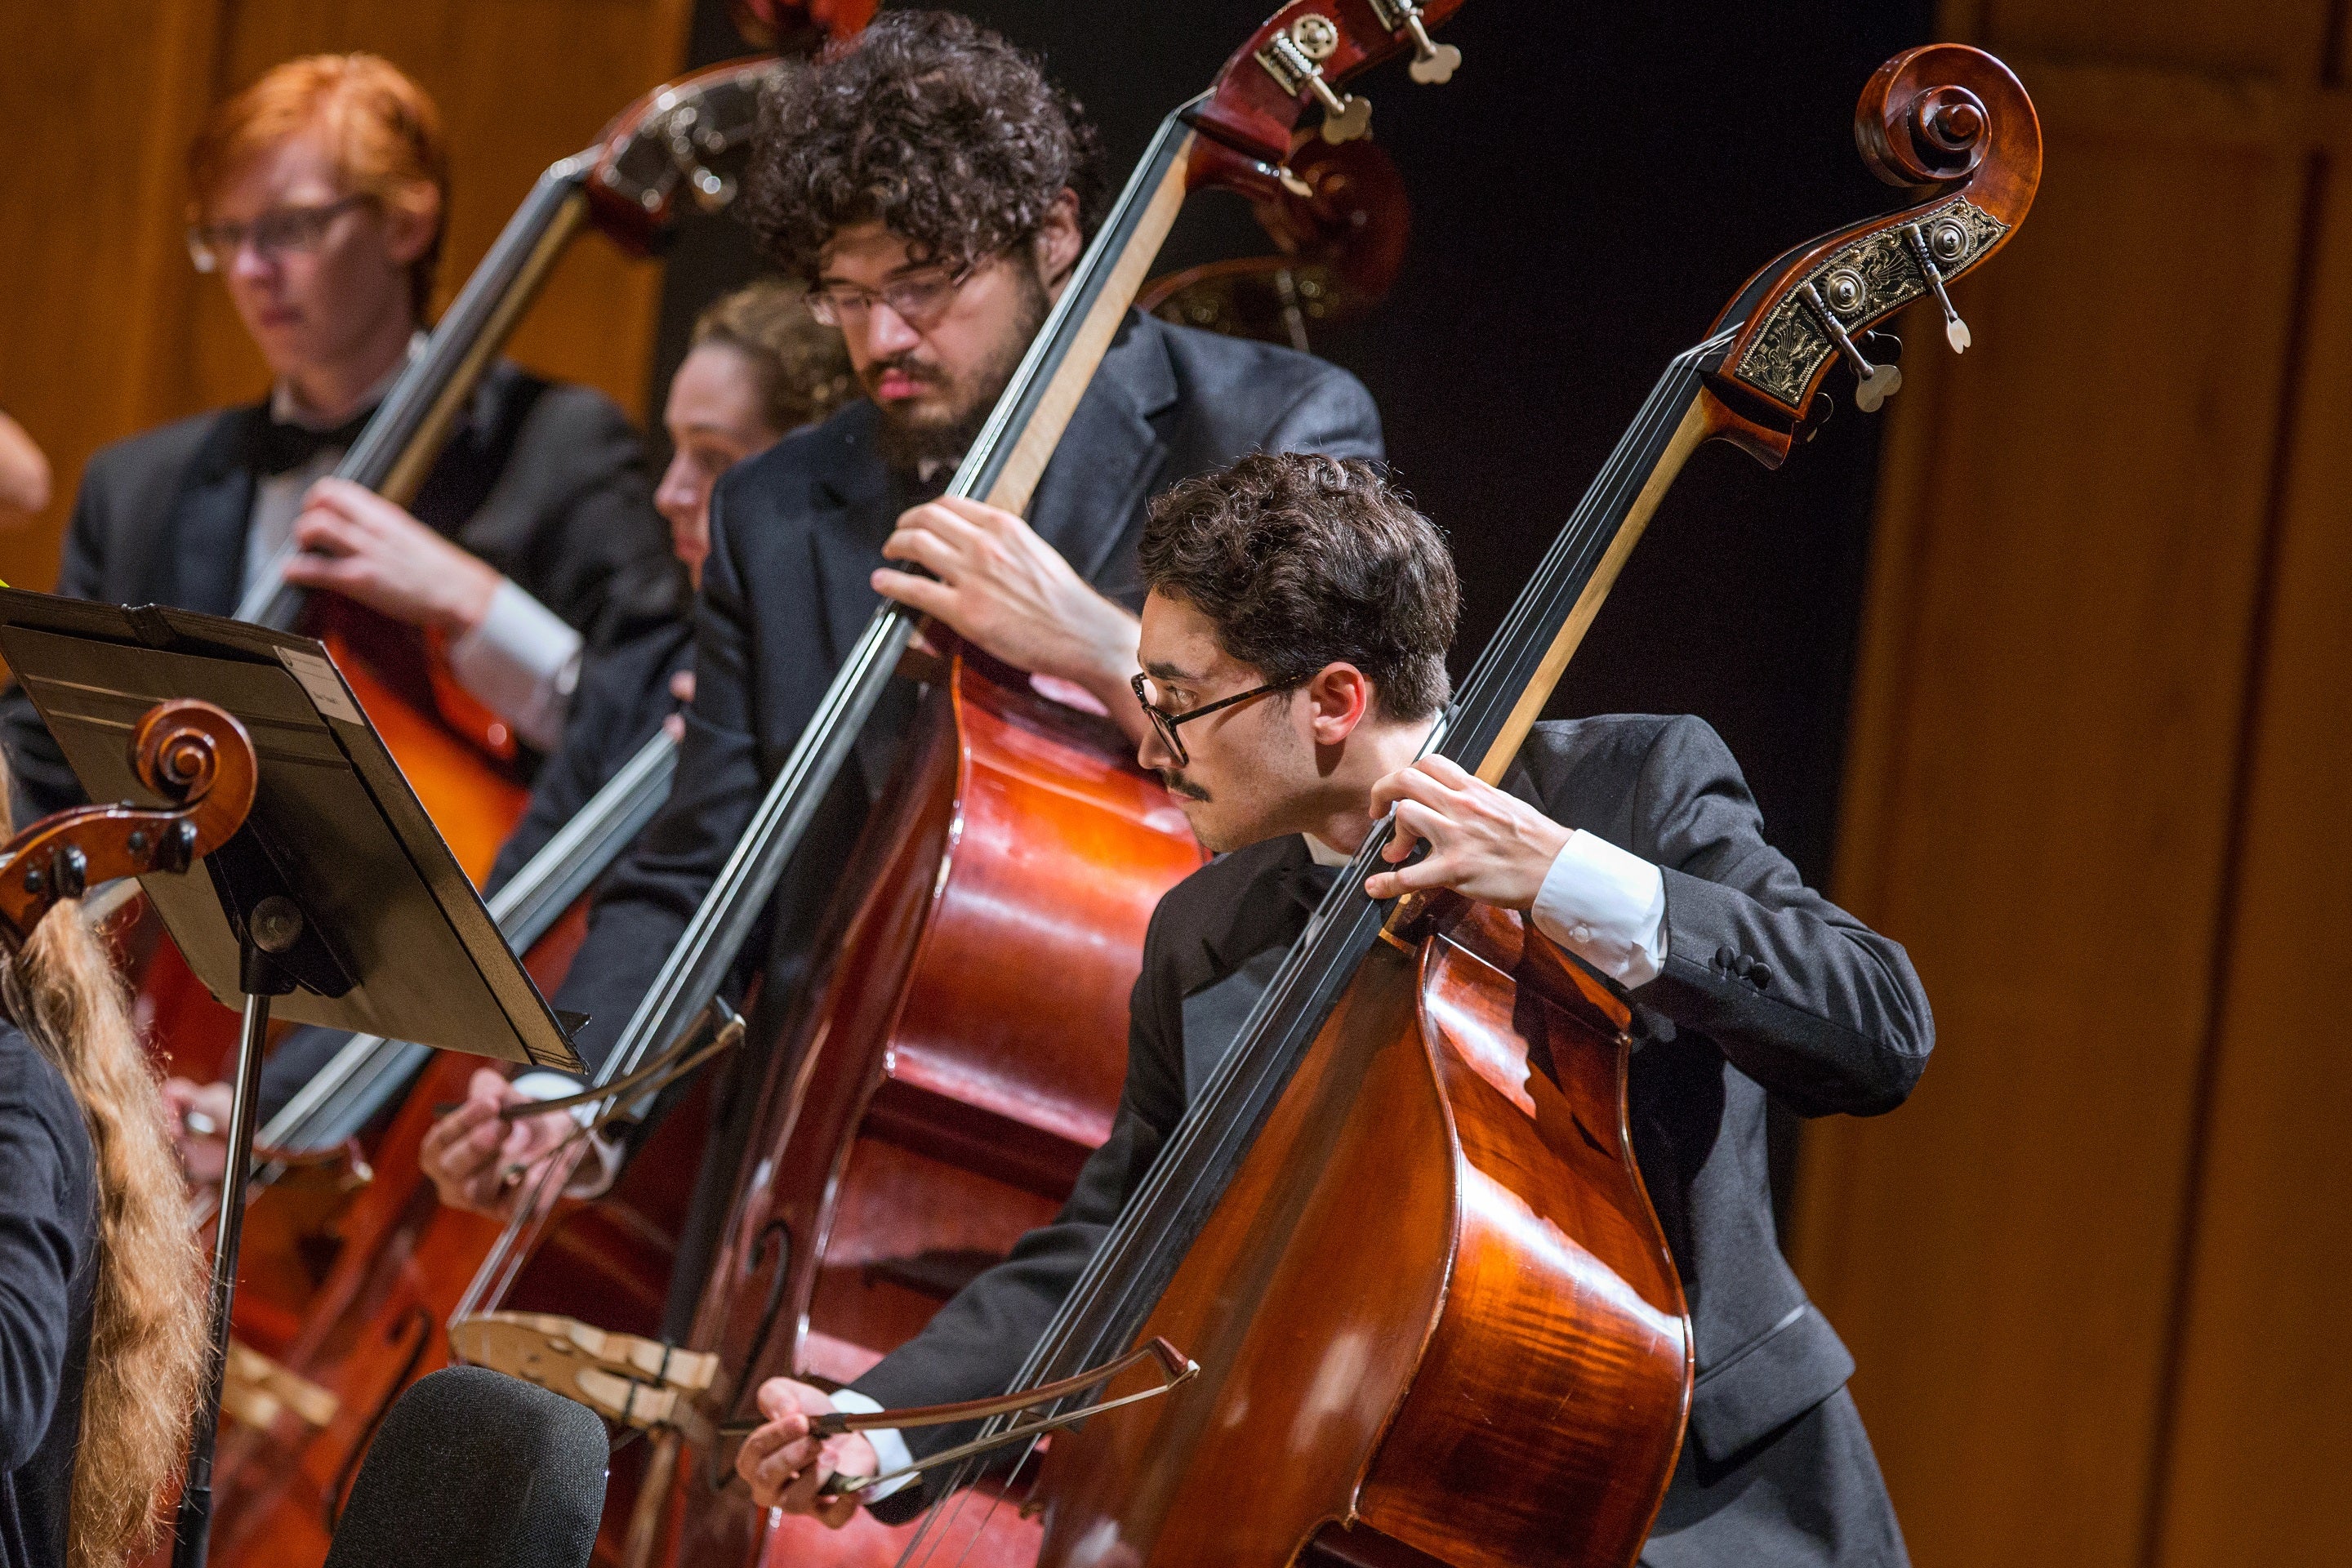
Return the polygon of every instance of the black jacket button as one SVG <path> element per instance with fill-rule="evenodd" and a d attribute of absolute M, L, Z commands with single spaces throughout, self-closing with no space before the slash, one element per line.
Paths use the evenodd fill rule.
<path fill-rule="evenodd" d="M 1742 978 L 1748 978 L 1756 963 L 1749 955 L 1739 954 L 1733 960 L 1733 972 Z"/>
<path fill-rule="evenodd" d="M 1755 963 L 1746 975 L 1759 990 L 1769 988 L 1772 980 L 1772 974 L 1769 967 L 1761 963 Z"/>
<path fill-rule="evenodd" d="M 1728 973 L 1731 969 L 1735 955 L 1733 950 L 1727 946 L 1719 947 L 1715 957 L 1715 967 L 1720 972 Z"/>

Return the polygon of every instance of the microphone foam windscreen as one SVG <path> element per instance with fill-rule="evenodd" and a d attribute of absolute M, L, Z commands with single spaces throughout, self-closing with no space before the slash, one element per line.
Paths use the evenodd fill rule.
<path fill-rule="evenodd" d="M 482 1367 L 454 1367 L 430 1373 L 397 1400 L 364 1460 L 326 1559 L 326 1568 L 388 1568 L 430 1563 L 440 1568 L 583 1568 L 590 1560 L 604 1497 L 609 1447 L 603 1422 L 586 1407 L 543 1389 Z"/>

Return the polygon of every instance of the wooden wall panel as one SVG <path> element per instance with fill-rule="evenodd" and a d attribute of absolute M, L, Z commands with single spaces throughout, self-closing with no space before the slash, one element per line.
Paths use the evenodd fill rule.
<path fill-rule="evenodd" d="M 2352 340 L 2352 211 L 2335 163 L 2352 144 L 2352 106 L 2320 64 L 2322 40 L 2343 37 L 2342 6 L 2032 4 L 1957 8 L 1948 34 L 1986 43 L 2016 65 L 2045 117 L 2047 178 L 2024 237 L 1957 294 L 1979 346 L 1954 364 L 1927 319 L 1909 322 L 1908 386 L 1894 411 L 1857 690 L 1837 883 L 1841 899 L 1908 944 L 1937 1012 L 1938 1054 L 1909 1106 L 1886 1120 L 1809 1127 L 1794 1229 L 1799 1268 L 1860 1360 L 1854 1384 L 1919 1564 L 2212 1564 L 2328 1558 L 2317 1498 L 2347 1452 L 2343 1373 L 2308 1371 L 2352 1320 L 2326 1288 L 2347 1238 L 2346 1178 L 2313 1173 L 2345 1121 L 2347 1048 L 2325 1010 L 2352 925 L 2352 837 L 2337 822 L 2352 743 L 2342 672 L 2352 647 L 2352 479 L 2341 448 L 2352 401 L 2332 384 Z"/>
<path fill-rule="evenodd" d="M 2352 1463 L 2352 1365 L 2342 1353 L 2352 1314 L 2344 1302 L 2345 1259 L 2352 1257 L 2352 1168 L 2341 1152 L 2352 1119 L 2352 1031 L 2346 1027 L 2343 979 L 2352 972 L 2352 835 L 2344 826 L 2352 760 L 2352 391 L 2341 370 L 2352 353 L 2352 184 L 2333 170 L 2326 184 L 2273 589 L 2253 700 L 2257 705 L 2237 879 L 2227 923 L 2202 1181 L 2190 1215 L 2186 1302 L 2169 1461 L 2154 1521 L 2158 1561 L 2166 1564 L 2326 1563 L 2346 1554 L 2334 1500 Z"/>
<path fill-rule="evenodd" d="M 588 143 L 606 119 L 680 66 L 690 0 L 79 0 L 9 28 L 12 47 L 0 57 L 0 101 L 7 104 L 0 195 L 11 213 L 40 215 L 0 258 L 0 300 L 33 301 L 30 308 L 0 311 L 0 403 L 24 421 L 57 467 L 60 494 L 48 514 L 0 541 L 0 576 L 38 585 L 53 581 L 57 547 L 80 465 L 94 447 L 167 418 L 258 395 L 268 378 L 218 284 L 194 276 L 182 247 L 184 146 L 208 106 L 281 60 L 310 52 L 363 48 L 383 54 L 417 79 L 441 105 L 453 145 L 453 201 L 439 291 L 451 296 L 544 166 Z M 513 356 L 542 373 L 597 385 L 641 418 L 658 298 L 658 264 L 630 260 L 593 235 L 576 242 L 511 345 Z"/>
<path fill-rule="evenodd" d="M 2292 172 L 2227 155 L 2180 174 L 2191 198 L 2226 214 L 2214 242 L 2159 270 L 2141 266 L 2177 235 L 2150 185 L 2169 183 L 2119 145 L 2063 138 L 2025 234 L 1958 295 L 1979 347 L 1949 365 L 1930 321 L 1911 324 L 1921 399 L 1903 411 L 1916 488 L 1904 542 L 1882 537 L 1849 826 L 1841 845 L 1841 896 L 1911 948 L 1937 1014 L 1938 1055 L 1908 1107 L 1883 1121 L 1816 1123 L 1808 1134 L 1801 1266 L 1864 1369 L 1855 1383 L 1923 1563 L 2129 1563 L 2154 1416 L 2173 1237 L 2223 850 L 2242 640 L 2254 584 L 2272 404 L 2267 374 L 2282 342 L 2291 276 L 2273 261 L 2296 212 Z M 2129 419 L 2100 418 L 2107 388 L 2135 387 Z M 2243 301 L 2227 323 L 2199 307 L 2220 290 Z M 2002 1541 L 2032 1544 L 2013 1558 L 1987 1554 Z"/>
<path fill-rule="evenodd" d="M 208 104 L 220 27 L 220 0 L 89 0 L 56 8 L 11 0 L 0 65 L 0 210 L 12 215 L 10 242 L 0 247 L 0 405 L 23 422 L 51 460 L 58 491 L 46 514 L 0 534 L 0 579 L 42 587 L 54 580 L 58 546 L 81 462 L 100 443 L 200 405 L 187 329 L 197 285 L 183 244 L 181 158 Z"/>

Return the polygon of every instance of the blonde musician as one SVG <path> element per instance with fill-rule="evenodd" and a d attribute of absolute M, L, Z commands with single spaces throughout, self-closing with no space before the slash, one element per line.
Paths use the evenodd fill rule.
<path fill-rule="evenodd" d="M 69 901 L 50 911 L 16 959 L 0 964 L 0 1568 L 115 1568 L 152 1539 L 159 1491 L 182 1463 L 203 1348 L 203 1274 L 157 1085 L 132 1028 L 111 963 Z"/>

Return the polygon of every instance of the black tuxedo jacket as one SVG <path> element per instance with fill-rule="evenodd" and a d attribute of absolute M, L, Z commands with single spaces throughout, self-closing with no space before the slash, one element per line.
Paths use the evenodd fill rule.
<path fill-rule="evenodd" d="M 493 565 L 584 635 L 592 656 L 685 614 L 687 584 L 651 500 L 643 447 L 625 415 L 606 398 L 585 387 L 548 383 L 502 361 L 488 374 L 410 509 L 416 517 Z M 126 605 L 163 604 L 215 614 L 233 614 L 238 596 L 256 480 L 252 450 L 268 420 L 267 405 L 256 404 L 191 417 L 101 448 L 87 464 L 64 547 L 57 593 Z M 80 802 L 80 788 L 20 687 L 0 696 L 0 737 L 14 768 L 18 821 Z"/>
<path fill-rule="evenodd" d="M 718 486 L 697 626 L 697 690 L 669 804 L 601 894 L 587 938 L 556 1001 L 592 1017 L 576 1040 L 592 1066 L 607 1052 L 735 844 L 879 601 L 868 582 L 897 517 L 918 499 L 887 471 L 875 448 L 877 412 L 863 400 L 731 470 Z M 1042 479 L 1028 514 L 1033 527 L 1102 593 L 1137 605 L 1142 597 L 1135 552 L 1150 495 L 1258 448 L 1381 457 L 1379 418 L 1367 391 L 1345 372 L 1297 352 L 1174 326 L 1131 312 L 1103 361 Z M 873 796 L 887 779 L 915 708 L 915 689 L 899 682 L 860 734 L 855 760 L 826 799 L 770 906 L 768 931 L 746 948 L 767 953 L 765 997 L 774 1005 L 793 994 L 815 931 Z"/>
<path fill-rule="evenodd" d="M 1813 892 L 1762 836 L 1760 815 L 1727 748 L 1700 720 L 1618 715 L 1536 727 L 1511 786 L 1557 821 L 1585 829 L 1663 868 L 1667 955 L 1663 973 L 1634 994 L 1643 1040 L 1631 1069 L 1631 1115 L 1637 1158 L 1685 1287 L 1696 1338 L 1697 1384 L 1685 1455 L 1643 1561 L 1656 1563 L 1879 1564 L 1904 1562 L 1902 1542 L 1858 1415 L 1843 1391 L 1854 1363 L 1782 1259 L 1770 1211 L 1765 1136 L 1768 1095 L 1807 1115 L 1881 1113 L 1901 1103 L 1924 1067 L 1934 1035 L 1928 1006 L 1904 951 Z M 1171 889 L 1154 913 L 1132 998 L 1128 1078 L 1114 1129 L 1061 1215 L 951 1300 L 924 1331 L 852 1385 L 891 1408 L 1003 1393 L 1204 1079 L 1219 1061 L 1330 878 L 1292 835 L 1220 858 Z M 955 1427 L 905 1432 L 919 1458 L 969 1435 Z M 914 1487 L 875 1506 L 886 1518 L 909 1516 L 928 1495 Z"/>

